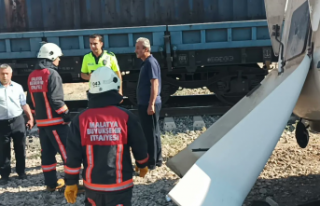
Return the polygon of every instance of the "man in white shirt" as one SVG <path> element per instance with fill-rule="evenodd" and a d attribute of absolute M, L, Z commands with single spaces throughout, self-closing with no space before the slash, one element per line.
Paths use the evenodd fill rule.
<path fill-rule="evenodd" d="M 12 68 L 6 64 L 2 64 L 0 67 L 0 135 L 0 176 L 1 174 L 0 184 L 6 184 L 9 180 L 9 176 L 11 172 L 11 165 L 10 167 L 11 155 L 10 146 L 11 138 L 13 139 L 16 161 L 16 171 L 19 175 L 19 179 L 26 179 L 27 177 L 25 173 L 25 146 L 26 138 L 25 134 L 26 130 L 26 126 L 31 129 L 34 124 L 34 120 L 31 111 L 29 107 L 26 103 L 26 96 L 23 89 L 21 85 L 15 82 L 11 81 L 12 73 Z M 25 125 L 25 120 L 23 116 L 23 111 L 27 114 L 28 121 Z"/>

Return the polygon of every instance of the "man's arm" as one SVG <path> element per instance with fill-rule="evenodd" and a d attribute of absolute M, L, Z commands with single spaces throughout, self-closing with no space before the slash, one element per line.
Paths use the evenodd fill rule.
<path fill-rule="evenodd" d="M 27 93 L 27 97 L 26 102 L 29 106 L 31 110 L 32 114 L 35 114 L 35 108 L 33 104 L 33 100 L 32 102 L 30 91 L 28 89 Z"/>
<path fill-rule="evenodd" d="M 90 74 L 86 74 L 81 72 L 81 78 L 88 81 L 90 80 Z"/>
<path fill-rule="evenodd" d="M 90 74 L 82 73 L 81 71 L 81 78 L 88 81 L 90 80 Z"/>
<path fill-rule="evenodd" d="M 48 97 L 51 107 L 60 115 L 61 115 L 64 120 L 65 123 L 70 122 L 69 111 L 64 101 L 64 96 L 62 80 L 60 76 L 56 71 L 52 71 L 49 77 L 48 88 Z"/>
<path fill-rule="evenodd" d="M 29 129 L 32 129 L 34 125 L 34 121 L 32 113 L 28 104 L 26 104 L 22 106 L 23 110 L 25 113 L 28 119 L 27 124 L 29 127 Z"/>
<path fill-rule="evenodd" d="M 152 79 L 150 80 L 151 84 L 151 92 L 149 101 L 149 105 L 154 105 L 156 100 L 156 98 L 158 94 L 158 88 L 159 84 L 158 79 Z"/>
<path fill-rule="evenodd" d="M 74 117 L 70 125 L 68 136 L 66 143 L 67 162 L 66 163 L 64 167 L 65 177 L 65 181 L 66 185 L 74 185 L 78 184 L 80 170 L 81 170 L 82 157 L 82 153 L 81 136 L 79 126 L 79 116 L 75 116 L 77 117 Z"/>
<path fill-rule="evenodd" d="M 160 68 L 153 62 L 151 63 L 150 63 L 147 69 L 148 73 L 148 77 L 149 77 L 151 83 L 149 104 L 148 109 L 148 114 L 151 115 L 155 113 L 154 108 L 155 102 L 158 95 L 159 77 L 160 71 L 159 73 Z"/>
<path fill-rule="evenodd" d="M 22 86 L 20 86 L 20 95 L 19 93 L 20 104 L 22 108 L 28 119 L 27 125 L 32 129 L 33 125 L 34 125 L 34 121 L 32 113 L 29 106 L 26 101 L 26 97 L 23 90 Z"/>
<path fill-rule="evenodd" d="M 139 119 L 134 115 L 130 112 L 128 112 L 129 117 L 128 120 L 127 127 L 128 125 L 128 145 L 132 148 L 132 152 L 136 162 L 137 167 L 140 168 L 145 168 L 148 164 L 149 157 L 147 147 L 147 143 L 140 123 Z"/>
<path fill-rule="evenodd" d="M 120 85 L 119 94 L 123 95 L 122 86 L 122 75 L 120 71 L 117 71 L 116 73 L 120 80 Z"/>
<path fill-rule="evenodd" d="M 81 78 L 88 81 L 90 78 L 90 76 L 86 60 L 85 56 L 83 59 L 81 70 Z"/>

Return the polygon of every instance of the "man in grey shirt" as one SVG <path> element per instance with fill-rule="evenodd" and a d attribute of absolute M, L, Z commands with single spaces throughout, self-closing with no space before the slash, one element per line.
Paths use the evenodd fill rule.
<path fill-rule="evenodd" d="M 21 85 L 15 82 L 11 81 L 12 73 L 12 68 L 6 64 L 2 64 L 0 67 L 0 136 L 0 173 L 1 175 L 0 184 L 5 184 L 8 182 L 11 171 L 10 160 L 11 162 L 11 155 L 10 146 L 11 138 L 13 139 L 15 155 L 16 159 L 16 171 L 19 175 L 19 179 L 26 179 L 27 177 L 25 173 L 25 149 L 26 135 L 25 137 L 26 126 L 31 129 L 34 125 L 34 121 L 33 116 L 29 107 L 26 103 L 26 96 L 23 89 Z M 23 116 L 23 111 L 25 112 L 28 118 L 27 124 L 25 124 L 25 120 Z"/>

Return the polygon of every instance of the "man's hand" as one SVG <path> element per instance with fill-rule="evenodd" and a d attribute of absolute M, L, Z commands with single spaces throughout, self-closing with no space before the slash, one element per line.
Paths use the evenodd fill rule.
<path fill-rule="evenodd" d="M 118 93 L 122 96 L 123 96 L 123 94 L 121 90 L 120 89 Z M 119 104 L 123 103 L 123 99 L 122 99 Z"/>
<path fill-rule="evenodd" d="M 138 168 L 136 165 L 135 167 L 135 171 L 140 173 L 139 174 L 140 177 L 144 177 L 148 172 L 148 166 L 147 166 L 144 168 Z"/>
<path fill-rule="evenodd" d="M 30 130 L 33 128 L 34 124 L 33 118 L 32 120 L 28 120 L 28 123 L 27 121 L 26 125 Z"/>
<path fill-rule="evenodd" d="M 26 115 L 29 120 L 28 121 L 26 124 L 26 126 L 30 128 L 31 129 L 33 128 L 34 124 L 34 118 L 31 110 L 28 104 L 26 104 L 22 106 L 22 108 Z"/>
<path fill-rule="evenodd" d="M 68 203 L 72 203 L 72 204 L 76 202 L 77 195 L 78 191 L 78 185 L 67 185 L 65 189 L 64 195 Z"/>
<path fill-rule="evenodd" d="M 91 73 L 82 73 L 81 71 L 81 78 L 85 80 L 89 81 L 91 76 Z"/>
<path fill-rule="evenodd" d="M 149 104 L 147 111 L 148 116 L 149 115 L 153 115 L 155 113 L 155 109 L 154 104 Z"/>
<path fill-rule="evenodd" d="M 62 124 L 64 125 L 68 125 L 71 121 L 70 115 L 69 114 L 69 110 L 66 111 L 66 112 L 62 114 L 62 117 L 64 121 Z"/>

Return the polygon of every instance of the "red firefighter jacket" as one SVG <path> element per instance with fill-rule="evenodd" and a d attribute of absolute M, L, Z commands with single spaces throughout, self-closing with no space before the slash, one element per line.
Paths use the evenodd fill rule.
<path fill-rule="evenodd" d="M 82 174 L 84 185 L 87 189 L 103 192 L 119 191 L 129 188 L 133 186 L 133 182 L 132 178 L 133 170 L 130 153 L 130 147 L 131 147 L 136 163 L 139 168 L 144 168 L 148 162 L 147 143 L 139 121 L 136 116 L 129 111 L 116 105 L 122 100 L 122 96 L 115 91 L 92 95 L 89 92 L 89 97 L 88 108 L 83 111 L 73 118 L 71 123 L 67 141 L 67 162 L 65 166 L 65 179 L 66 185 L 70 185 L 77 184 L 82 162 L 84 167 Z"/>
<path fill-rule="evenodd" d="M 38 127 L 51 126 L 61 124 L 65 122 L 69 122 L 70 120 L 68 113 L 69 113 L 68 107 L 64 104 L 64 94 L 63 89 L 62 80 L 60 76 L 57 71 L 52 68 L 55 68 L 51 61 L 43 59 L 39 61 L 37 65 L 35 70 L 31 72 L 28 78 L 28 82 L 27 103 L 29 104 L 32 111 L 35 115 L 36 122 Z"/>

